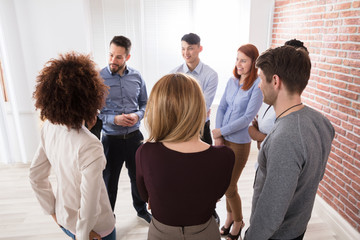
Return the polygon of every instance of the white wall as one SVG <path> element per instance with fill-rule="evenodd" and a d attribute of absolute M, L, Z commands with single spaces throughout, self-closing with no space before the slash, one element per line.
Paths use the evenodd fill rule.
<path fill-rule="evenodd" d="M 274 0 L 252 0 L 251 3 L 250 19 L 249 38 L 249 42 L 255 45 L 258 49 L 260 54 L 270 47 L 271 43 L 272 31 L 272 22 L 273 16 Z"/>
<path fill-rule="evenodd" d="M 9 93 L 10 101 L 1 105 L 6 114 L 0 123 L 8 132 L 1 134 L 0 151 L 7 147 L 5 143 L 10 143 L 10 150 L 7 159 L 0 159 L 1 162 L 9 161 L 14 162 L 27 162 L 31 160 L 38 144 L 39 134 L 39 126 L 38 115 L 35 111 L 32 98 L 36 77 L 43 66 L 50 58 L 57 57 L 61 53 L 73 50 L 84 53 L 90 53 L 90 26 L 88 22 L 89 12 L 88 1 L 81 0 L 0 0 L 0 39 L 1 49 L 0 54 L 4 67 L 5 80 Z M 6 157 L 0 154 L 1 158 Z"/>
<path fill-rule="evenodd" d="M 219 73 L 219 85 L 214 104 L 219 102 L 228 79 L 232 74 L 238 47 L 249 42 L 258 46 L 260 52 L 267 47 L 269 19 L 273 1 L 228 0 L 220 3 L 216 0 L 179 0 L 175 1 L 161 0 L 0 0 L 0 56 L 3 63 L 6 83 L 10 99 L 9 103 L 1 102 L 0 135 L 0 162 L 9 161 L 26 162 L 31 160 L 38 144 L 40 124 L 33 105 L 32 95 L 38 73 L 49 59 L 72 50 L 83 53 L 91 53 L 100 69 L 107 64 L 108 46 L 113 35 L 126 35 L 133 41 L 132 55 L 128 64 L 138 69 L 146 81 L 149 93 L 154 83 L 162 76 L 184 61 L 181 56 L 180 39 L 185 33 L 194 32 L 200 35 L 204 49 L 200 56 L 202 61 L 214 68 Z"/>

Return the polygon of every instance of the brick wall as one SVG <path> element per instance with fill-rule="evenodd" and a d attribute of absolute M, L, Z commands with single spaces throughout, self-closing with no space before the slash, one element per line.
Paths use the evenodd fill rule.
<path fill-rule="evenodd" d="M 324 178 L 319 187 L 318 194 L 354 227 L 360 232 L 360 118 L 360 15 L 360 1 L 340 0 L 275 0 L 272 36 L 272 47 L 283 45 L 285 41 L 295 38 L 304 42 L 309 51 L 312 62 L 312 74 L 308 85 L 303 94 L 303 102 L 322 112 L 333 123 L 336 133 Z"/>

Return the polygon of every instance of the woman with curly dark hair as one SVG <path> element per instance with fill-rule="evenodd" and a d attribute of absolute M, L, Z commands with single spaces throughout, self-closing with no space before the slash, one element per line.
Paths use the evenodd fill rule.
<path fill-rule="evenodd" d="M 72 52 L 64 55 L 60 55 L 59 59 L 51 59 L 45 66 L 37 78 L 37 84 L 33 96 L 35 100 L 35 107 L 40 110 L 40 117 L 44 122 L 42 127 L 40 143 L 30 168 L 30 182 L 38 200 L 44 212 L 52 216 L 56 222 L 67 235 L 74 239 L 103 239 L 116 239 L 115 226 L 115 219 L 108 198 L 102 175 L 106 162 L 101 142 L 84 126 L 85 122 L 92 123 L 96 117 L 98 110 L 102 108 L 107 91 L 106 87 L 95 68 L 95 63 L 87 56 Z M 51 184 L 48 179 L 51 167 L 56 176 L 57 184 L 56 194 L 54 195 Z"/>

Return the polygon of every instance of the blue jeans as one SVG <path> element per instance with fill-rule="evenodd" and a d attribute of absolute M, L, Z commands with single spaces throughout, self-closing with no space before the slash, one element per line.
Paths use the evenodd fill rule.
<path fill-rule="evenodd" d="M 102 238 L 102 240 L 116 240 L 116 228 L 114 228 L 114 230 L 108 235 Z M 64 232 L 64 233 L 70 237 L 74 240 L 76 239 L 75 236 L 76 235 L 74 235 L 68 230 L 61 226 L 60 227 Z"/>

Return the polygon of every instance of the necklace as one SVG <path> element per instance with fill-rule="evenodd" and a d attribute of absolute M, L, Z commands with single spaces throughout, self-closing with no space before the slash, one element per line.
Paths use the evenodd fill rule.
<path fill-rule="evenodd" d="M 294 105 L 290 107 L 284 111 L 277 117 L 276 117 L 275 121 L 279 119 L 280 117 L 281 116 L 286 112 L 295 107 L 302 105 L 302 103 L 301 103 Z"/>

